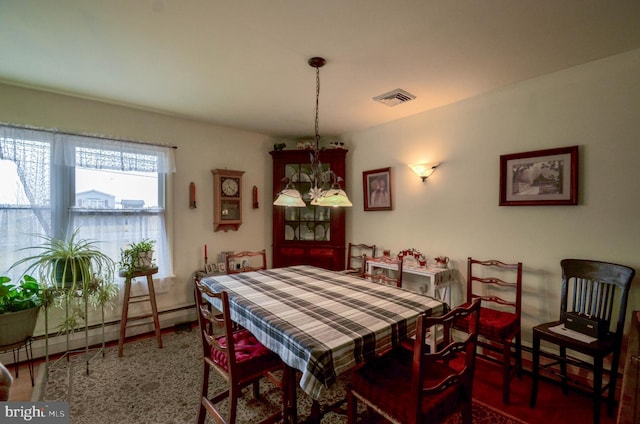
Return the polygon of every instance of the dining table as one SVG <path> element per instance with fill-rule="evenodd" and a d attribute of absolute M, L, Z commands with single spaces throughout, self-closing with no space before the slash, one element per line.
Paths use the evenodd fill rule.
<path fill-rule="evenodd" d="M 207 276 L 200 280 L 215 292 L 227 291 L 232 320 L 249 331 L 266 347 L 279 355 L 289 370 L 300 371 L 299 387 L 315 401 L 319 398 L 323 390 L 334 383 L 339 375 L 397 346 L 415 334 L 415 325 L 419 314 L 438 316 L 449 310 L 445 302 L 410 290 L 368 281 L 345 273 L 303 265 L 232 274 Z M 290 414 L 295 418 L 297 413 L 294 389 Z M 214 307 L 220 307 L 216 299 L 208 299 Z"/>

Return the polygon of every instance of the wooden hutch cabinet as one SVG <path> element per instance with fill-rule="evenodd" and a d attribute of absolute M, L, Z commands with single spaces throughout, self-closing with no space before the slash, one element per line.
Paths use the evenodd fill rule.
<path fill-rule="evenodd" d="M 345 270 L 345 208 L 313 206 L 309 204 L 310 200 L 309 196 L 311 167 L 310 156 L 313 150 L 284 150 L 270 152 L 273 159 L 273 200 L 284 187 L 283 178 L 289 177 L 296 189 L 302 194 L 307 207 L 293 207 L 273 206 L 273 268 L 296 265 L 311 265 L 332 270 Z M 344 179 L 345 175 L 345 160 L 347 149 L 327 149 L 320 152 L 319 160 L 325 170 L 331 170 Z M 341 184 L 345 190 L 345 180 Z"/>

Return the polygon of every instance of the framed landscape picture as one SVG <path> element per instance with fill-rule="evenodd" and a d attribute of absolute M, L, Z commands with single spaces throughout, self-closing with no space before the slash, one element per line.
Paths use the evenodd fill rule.
<path fill-rule="evenodd" d="M 576 205 L 578 200 L 578 146 L 565 147 L 504 155 L 500 155 L 500 193 L 499 206 L 558 205 Z"/>
<path fill-rule="evenodd" d="M 391 179 L 390 167 L 362 172 L 363 174 L 363 185 L 364 211 L 373 211 L 392 210 Z"/>

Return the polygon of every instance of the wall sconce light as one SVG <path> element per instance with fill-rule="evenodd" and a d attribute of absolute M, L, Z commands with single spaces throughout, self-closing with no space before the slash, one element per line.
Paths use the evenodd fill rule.
<path fill-rule="evenodd" d="M 440 164 L 438 163 L 417 163 L 413 164 L 409 164 L 410 169 L 425 182 L 427 178 L 431 175 Z"/>

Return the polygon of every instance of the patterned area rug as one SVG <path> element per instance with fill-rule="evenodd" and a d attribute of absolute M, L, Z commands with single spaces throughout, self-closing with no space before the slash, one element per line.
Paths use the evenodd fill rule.
<path fill-rule="evenodd" d="M 100 355 L 90 361 L 90 374 L 86 375 L 84 355 L 75 355 L 69 362 L 62 360 L 50 370 L 48 381 L 44 381 L 44 364 L 39 372 L 33 400 L 70 401 L 70 420 L 72 424 L 108 423 L 113 424 L 144 423 L 194 423 L 198 408 L 201 367 L 200 343 L 197 330 L 163 334 L 163 349 L 158 349 L 155 338 L 149 338 L 126 344 L 123 357 L 117 357 L 117 346 L 107 348 L 104 358 Z M 268 382 L 261 382 L 261 399 L 255 400 L 250 392 L 239 403 L 238 423 L 255 423 L 262 417 L 280 407 L 281 392 Z M 520 420 L 505 415 L 484 404 L 474 401 L 474 423 L 485 423 L 522 424 Z M 330 407 L 345 397 L 344 385 L 349 376 L 342 376 L 339 382 L 326 391 L 320 401 L 323 410 L 330 411 Z M 299 421 L 304 421 L 309 415 L 312 401 L 302 391 L 298 390 Z M 323 416 L 322 424 L 346 424 L 346 416 L 338 409 Z M 214 393 L 226 383 L 213 372 L 210 393 Z M 368 416 L 363 409 L 361 423 L 385 423 L 381 418 Z M 459 415 L 451 417 L 448 424 L 461 423 Z M 213 422 L 209 417 L 207 423 Z"/>

